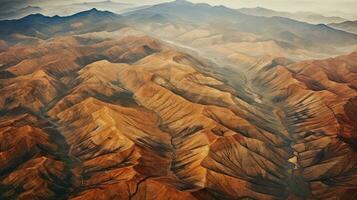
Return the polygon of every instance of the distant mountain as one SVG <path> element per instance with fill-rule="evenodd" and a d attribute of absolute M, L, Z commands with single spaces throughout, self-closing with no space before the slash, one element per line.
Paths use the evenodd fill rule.
<path fill-rule="evenodd" d="M 120 16 L 110 12 L 106 11 L 100 11 L 94 8 L 90 10 L 78 13 L 77 14 L 65 17 L 56 16 L 52 17 L 45 16 L 41 14 L 33 14 L 18 20 L 10 20 L 0 21 L 0 38 L 9 40 L 14 42 L 14 35 L 22 35 L 44 39 L 60 34 L 70 34 L 91 32 L 96 31 L 109 30 L 115 30 L 123 26 L 117 20 Z"/>
<path fill-rule="evenodd" d="M 116 13 L 120 13 L 128 10 L 137 6 L 135 4 L 125 3 L 121 3 L 108 0 L 105 1 L 91 2 L 78 3 L 68 4 L 65 5 L 52 7 L 48 12 L 49 15 L 60 15 L 62 16 L 69 15 L 87 10 L 94 8 L 101 10 L 104 10 Z"/>
<path fill-rule="evenodd" d="M 334 28 L 348 32 L 357 34 L 357 21 L 345 21 L 347 22 L 337 23 L 333 23 L 329 24 L 329 26 Z"/>
<path fill-rule="evenodd" d="M 125 9 L 120 11 L 119 14 L 122 14 L 130 12 L 137 10 L 144 9 L 151 7 L 153 5 L 146 5 L 142 6 L 138 6 L 126 8 Z"/>
<path fill-rule="evenodd" d="M 248 200 L 357 199 L 357 52 L 334 58 L 296 62 L 298 60 L 338 53 L 339 48 L 356 44 L 356 35 L 336 30 L 325 25 L 313 25 L 280 17 L 267 18 L 248 15 L 226 7 L 178 1 L 146 8 L 124 15 L 92 9 L 66 17 L 33 14 L 21 19 L 0 21 L 0 200 L 145 200 Z"/>
<path fill-rule="evenodd" d="M 234 31 L 226 33 L 229 28 L 223 23 L 222 30 L 204 23 L 169 18 L 166 14 L 156 14 L 148 18 L 143 26 L 154 25 L 151 33 L 178 34 L 170 45 L 129 27 L 116 30 L 118 21 L 126 22 L 127 18 L 96 10 L 91 10 L 68 17 L 46 17 L 42 15 L 34 15 L 18 20 L 0 22 L 1 26 L 8 24 L 13 26 L 0 28 L 39 38 L 43 33 L 46 40 L 32 43 L 20 41 L 15 45 L 0 40 L 0 100 L 0 200 L 47 200 L 57 199 L 76 200 L 221 200 L 254 199 L 260 200 L 331 199 L 357 199 L 357 115 L 357 53 L 325 60 L 292 63 L 288 59 L 266 56 L 275 50 L 273 41 L 260 40 L 259 35 Z M 246 36 L 245 46 L 254 45 L 249 52 L 265 51 L 264 57 L 246 58 L 246 66 L 237 61 L 231 66 L 226 62 L 233 57 L 230 51 L 245 49 L 240 40 Z M 198 55 L 183 50 L 175 44 L 180 38 L 188 41 L 186 45 L 198 44 Z M 214 53 L 204 54 L 206 49 L 217 47 Z M 223 59 L 215 59 L 220 52 Z"/>
<path fill-rule="evenodd" d="M 245 14 L 257 16 L 272 17 L 276 16 L 279 17 L 283 17 L 305 22 L 315 24 L 319 24 L 338 23 L 346 21 L 348 20 L 340 17 L 328 17 L 318 14 L 311 12 L 297 12 L 293 13 L 285 12 L 281 12 L 273 10 L 260 7 L 255 7 L 257 8 L 246 8 L 238 9 L 238 11 Z"/>
<path fill-rule="evenodd" d="M 44 10 L 40 7 L 34 6 L 29 6 L 15 10 L 11 10 L 7 12 L 1 12 L 0 15 L 0 20 L 9 19 L 18 19 L 26 16 L 31 14 L 42 13 L 43 11 Z"/>
<path fill-rule="evenodd" d="M 92 2 L 76 3 L 71 5 L 83 5 L 91 7 L 93 6 L 96 7 L 106 7 L 110 8 L 111 7 L 115 7 L 117 6 L 122 7 L 127 6 L 125 7 L 132 6 L 135 4 L 128 3 L 124 3 L 114 2 L 110 0 L 108 0 L 104 1 Z"/>
<path fill-rule="evenodd" d="M 151 16 L 156 16 L 160 15 L 165 17 L 169 20 L 174 17 L 175 19 L 173 23 L 176 25 L 189 22 L 200 26 L 204 25 L 217 28 L 215 30 L 229 29 L 235 32 L 239 32 L 252 33 L 258 35 L 263 39 L 272 39 L 290 43 L 296 46 L 307 48 L 314 48 L 320 51 L 322 47 L 327 45 L 342 46 L 354 44 L 357 44 L 357 35 L 340 31 L 324 25 L 314 25 L 281 17 L 266 17 L 247 15 L 237 10 L 228 8 L 223 6 L 211 6 L 208 4 L 194 4 L 184 0 L 179 0 L 177 1 L 160 4 L 147 8 L 127 13 L 125 18 L 129 21 L 132 19 L 131 23 L 140 21 L 140 16 L 143 23 L 147 23 Z M 328 45 L 325 41 L 329 41 Z"/>
<path fill-rule="evenodd" d="M 140 30 L 145 31 L 161 39 L 167 39 L 184 44 L 197 44 L 198 48 L 208 45 L 231 45 L 230 49 L 240 49 L 240 53 L 245 53 L 251 56 L 266 55 L 265 49 L 270 49 L 273 56 L 286 56 L 295 60 L 310 58 L 317 58 L 340 54 L 349 51 L 350 47 L 357 44 L 357 35 L 332 28 L 325 25 L 314 25 L 281 17 L 264 17 L 248 15 L 223 6 L 211 6 L 207 4 L 195 4 L 182 0 L 173 2 L 163 3 L 118 15 L 108 11 L 101 11 L 96 8 L 65 17 L 56 16 L 50 17 L 39 14 L 30 15 L 18 20 L 8 20 L 0 22 L 0 39 L 16 43 L 19 37 L 27 37 L 31 40 L 44 39 L 63 34 L 79 34 L 97 31 L 114 31 L 123 26 L 133 26 Z"/>
<path fill-rule="evenodd" d="M 350 20 L 348 21 L 352 21 L 357 20 L 357 13 L 355 12 L 338 11 L 337 11 L 330 11 L 329 14 L 329 16 L 337 16 Z"/>
<path fill-rule="evenodd" d="M 230 22 L 234 21 L 233 17 L 239 17 L 234 20 L 240 21 L 244 20 L 244 18 L 248 16 L 232 9 L 227 8 L 223 6 L 215 6 L 213 7 L 208 4 L 204 3 L 194 4 L 190 2 L 183 0 L 176 0 L 176 1 L 165 3 L 159 4 L 146 8 L 123 14 L 124 15 L 152 15 L 159 14 L 169 16 L 174 16 L 178 17 L 183 20 L 198 22 L 205 23 L 215 21 L 220 21 L 223 19 L 229 20 Z"/>

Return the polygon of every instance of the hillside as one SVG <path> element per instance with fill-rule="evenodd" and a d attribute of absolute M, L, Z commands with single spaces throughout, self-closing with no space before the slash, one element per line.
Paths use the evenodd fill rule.
<path fill-rule="evenodd" d="M 355 44 L 355 35 L 322 26 L 317 26 L 282 18 L 270 18 L 249 16 L 224 7 L 213 7 L 207 4 L 193 4 L 182 0 L 171 3 L 161 4 L 120 16 L 110 12 L 93 9 L 67 17 L 32 15 L 16 20 L 0 21 L 0 199 L 13 200 L 110 200 L 114 199 L 157 200 L 224 200 L 247 199 L 270 200 L 337 199 L 346 200 L 357 199 L 357 52 L 324 59 L 302 59 L 313 57 L 328 57 L 303 46 L 299 48 L 290 43 L 260 34 L 266 25 L 248 31 L 246 19 L 254 25 L 268 23 L 275 27 L 292 31 L 318 43 L 325 39 L 335 45 Z M 240 26 L 225 27 L 221 20 Z"/>

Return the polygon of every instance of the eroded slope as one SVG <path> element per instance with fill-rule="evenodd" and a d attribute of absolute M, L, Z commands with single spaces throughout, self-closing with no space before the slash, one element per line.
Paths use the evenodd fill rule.
<path fill-rule="evenodd" d="M 1 127 L 0 196 L 9 199 L 166 199 L 170 197 L 175 199 L 324 199 L 328 198 L 347 199 L 356 195 L 356 115 L 356 63 L 356 54 L 320 61 L 310 61 L 291 64 L 283 59 L 264 58 L 260 59 L 246 58 L 244 70 L 220 66 L 203 59 L 198 59 L 129 28 L 123 28 L 113 32 L 99 32 L 35 40 L 36 48 L 27 43 L 11 46 L 0 54 L 1 69 L 0 90 Z"/>

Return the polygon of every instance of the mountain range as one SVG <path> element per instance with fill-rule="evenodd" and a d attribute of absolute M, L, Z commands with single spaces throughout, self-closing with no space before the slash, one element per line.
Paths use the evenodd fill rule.
<path fill-rule="evenodd" d="M 41 39 L 45 39 L 54 36 L 58 34 L 70 34 L 91 32 L 103 30 L 108 30 L 108 31 L 117 29 L 123 26 L 116 20 L 120 17 L 113 13 L 106 11 L 99 11 L 95 8 L 90 10 L 78 13 L 74 15 L 65 17 L 56 16 L 52 17 L 45 16 L 41 14 L 33 14 L 18 20 L 12 20 L 2 21 L 0 24 L 0 38 L 16 42 L 17 37 L 24 37 Z M 95 22 L 96 26 L 89 26 Z"/>
<path fill-rule="evenodd" d="M 235 46 L 239 52 L 234 52 L 237 53 L 252 56 L 267 54 L 264 52 L 255 52 L 250 49 L 268 45 L 274 56 L 284 56 L 296 60 L 301 60 L 309 58 L 322 58 L 350 52 L 356 48 L 357 40 L 357 35 L 332 28 L 325 25 L 314 25 L 285 18 L 279 17 L 265 17 L 246 15 L 236 10 L 221 6 L 211 6 L 207 4 L 195 4 L 182 0 L 173 2 L 160 4 L 150 7 L 129 12 L 124 15 L 119 15 L 108 12 L 100 12 L 96 9 L 82 12 L 78 16 L 90 14 L 94 16 L 99 15 L 98 19 L 94 19 L 94 23 L 100 23 L 94 29 L 99 28 L 105 30 L 125 24 L 136 28 L 149 34 L 155 34 L 155 36 L 184 44 L 205 43 L 202 45 L 212 44 L 218 48 L 228 45 L 232 47 Z M 77 15 L 70 17 L 48 17 L 37 14 L 15 21 L 5 21 L 0 24 L 2 37 L 13 37 L 17 33 L 26 33 L 27 36 L 37 36 L 43 38 L 56 33 L 68 32 L 70 35 L 77 30 L 85 33 L 88 29 L 82 29 L 80 25 L 75 23 Z M 193 45 L 197 48 L 201 45 Z M 269 26 L 264 26 L 264 24 L 269 24 Z M 165 32 L 159 31 L 165 29 Z M 63 20 L 67 18 L 71 20 Z"/>
<path fill-rule="evenodd" d="M 352 33 L 357 34 L 357 21 L 344 21 L 346 22 L 338 23 L 332 23 L 328 25 L 330 26 L 337 29 Z"/>
<path fill-rule="evenodd" d="M 127 3 L 121 3 L 116 1 L 106 0 L 104 1 L 94 1 L 82 2 L 76 3 L 76 2 L 60 5 L 50 6 L 44 13 L 44 14 L 49 15 L 55 15 L 66 16 L 81 12 L 95 8 L 99 10 L 103 10 L 112 12 L 117 13 L 121 13 L 129 11 L 133 9 L 141 8 L 143 6 L 139 6 L 135 4 Z"/>
<path fill-rule="evenodd" d="M 260 7 L 255 7 L 257 8 L 242 8 L 237 10 L 245 14 L 257 16 L 272 17 L 282 17 L 289 18 L 295 20 L 309 23 L 314 24 L 320 24 L 339 23 L 343 22 L 348 21 L 348 20 L 341 17 L 328 17 L 318 14 L 311 12 L 301 12 L 303 11 L 292 13 L 275 11 L 273 10 Z"/>
<path fill-rule="evenodd" d="M 44 12 L 42 11 L 44 10 L 40 7 L 36 6 L 29 6 L 22 8 L 18 9 L 14 9 L 6 11 L 1 11 L 0 14 L 0 20 L 11 19 L 17 19 L 22 18 L 31 14 L 38 13 Z"/>
<path fill-rule="evenodd" d="M 250 50 L 253 48 L 260 50 L 259 47 L 266 46 L 273 50 L 272 54 L 275 56 L 284 56 L 294 59 L 298 59 L 317 58 L 321 58 L 344 53 L 348 53 L 355 48 L 357 35 L 334 29 L 326 25 L 314 25 L 281 17 L 264 17 L 247 15 L 236 10 L 221 6 L 211 6 L 207 4 L 195 4 L 182 0 L 178 1 L 156 5 L 145 9 L 139 10 L 125 14 L 125 21 L 132 26 L 151 34 L 156 34 L 156 36 L 185 44 L 195 44 L 198 40 L 219 46 L 219 47 L 228 45 L 238 50 L 238 53 L 253 55 L 252 53 L 259 55 L 267 54 L 267 52 L 255 52 Z M 165 32 L 159 31 L 165 28 Z M 264 25 L 269 23 L 269 27 Z M 203 38 L 199 38 L 202 33 Z"/>
<path fill-rule="evenodd" d="M 181 0 L 142 8 L 121 15 L 93 8 L 70 16 L 49 16 L 33 14 L 20 19 L 0 21 L 0 199 L 13 200 L 110 200 L 114 199 L 147 200 L 222 200 L 245 199 L 271 200 L 276 199 L 297 200 L 332 199 L 349 200 L 357 197 L 357 52 L 353 52 L 357 39 L 357 35 L 323 25 L 315 25 L 281 17 L 266 17 L 243 14 L 239 10 L 205 4 L 195 4 Z"/>

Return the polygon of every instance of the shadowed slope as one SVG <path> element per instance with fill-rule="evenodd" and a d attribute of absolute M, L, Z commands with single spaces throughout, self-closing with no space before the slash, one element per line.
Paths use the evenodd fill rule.
<path fill-rule="evenodd" d="M 22 38 L 17 45 L 9 45 L 0 55 L 0 174 L 0 197 L 7 199 L 71 199 L 75 200 L 140 199 L 242 199 L 345 199 L 356 196 L 356 105 L 356 53 L 331 59 L 292 63 L 288 59 L 271 57 L 255 58 L 246 56 L 220 54 L 214 62 L 179 51 L 174 45 L 167 45 L 136 30 L 126 27 L 111 31 L 104 30 L 80 34 L 52 36 L 48 39 L 37 39 L 31 44 L 23 42 L 29 38 Z M 243 58 L 244 63 L 219 62 L 222 55 L 232 59 Z M 199 31 L 194 34 L 203 36 L 206 31 Z"/>

